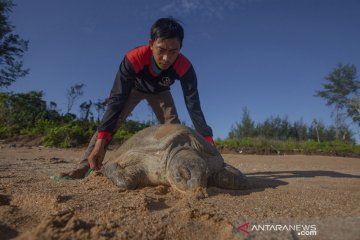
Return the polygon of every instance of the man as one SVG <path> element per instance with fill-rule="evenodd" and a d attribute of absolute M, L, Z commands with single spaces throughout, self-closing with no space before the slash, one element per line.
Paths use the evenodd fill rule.
<path fill-rule="evenodd" d="M 112 135 L 140 101 L 146 99 L 153 110 L 160 123 L 169 123 L 171 124 L 180 123 L 178 116 L 170 90 L 170 86 L 179 78 L 187 108 L 195 129 L 210 143 L 214 144 L 212 137 L 212 130 L 207 124 L 201 109 L 197 85 L 197 78 L 193 67 L 188 59 L 180 53 L 184 36 L 184 32 L 182 26 L 175 20 L 171 18 L 161 18 L 156 21 L 151 28 L 150 40 L 148 45 L 142 46 L 129 51 L 121 63 L 114 82 L 107 104 L 107 109 L 104 115 L 97 132 L 93 136 L 78 168 L 71 172 L 60 174 L 64 177 L 79 178 L 83 178 L 90 168 L 94 170 L 100 170 L 105 155 L 106 147 Z"/>

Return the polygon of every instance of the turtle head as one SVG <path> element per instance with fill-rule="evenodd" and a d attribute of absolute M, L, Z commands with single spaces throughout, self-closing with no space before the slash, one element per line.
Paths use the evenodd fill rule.
<path fill-rule="evenodd" d="M 167 168 L 167 177 L 172 187 L 176 188 L 177 190 L 184 191 L 189 191 L 198 189 L 200 187 L 207 187 L 207 169 L 205 161 L 192 149 L 184 149 L 179 151 L 171 158 Z"/>

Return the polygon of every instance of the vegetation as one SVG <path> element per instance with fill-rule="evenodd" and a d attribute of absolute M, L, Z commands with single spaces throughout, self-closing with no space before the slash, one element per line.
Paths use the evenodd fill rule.
<path fill-rule="evenodd" d="M 219 148 L 225 148 L 231 151 L 248 153 L 267 154 L 295 153 L 310 154 L 345 155 L 360 156 L 360 146 L 356 144 L 353 134 L 349 128 L 345 126 L 339 129 L 339 133 L 344 137 L 337 140 L 336 133 L 336 127 L 332 126 L 325 126 L 320 120 L 314 120 L 310 126 L 306 124 L 301 120 L 291 123 L 287 117 L 271 117 L 267 119 L 262 123 L 255 124 L 250 115 L 249 110 L 245 107 L 241 122 L 236 123 L 231 129 L 228 138 L 224 140 L 218 139 L 215 141 Z"/>
<path fill-rule="evenodd" d="M 323 98 L 326 100 L 326 105 L 330 106 L 334 106 L 335 119 L 336 139 L 339 139 L 341 136 L 341 129 L 346 125 L 345 122 L 346 118 L 351 118 L 356 125 L 360 126 L 360 100 L 359 95 L 360 81 L 357 80 L 357 71 L 355 65 L 343 64 L 339 63 L 337 67 L 327 76 L 326 75 L 325 79 L 327 83 L 323 85 L 324 90 L 317 91 L 315 96 Z"/>
<path fill-rule="evenodd" d="M 22 59 L 24 52 L 26 52 L 28 48 L 28 41 L 21 39 L 19 35 L 13 33 L 14 27 L 9 23 L 8 19 L 8 15 L 12 12 L 12 8 L 14 5 L 12 1 L 6 0 L 1 0 L 0 3 L 0 89 L 9 86 L 19 78 L 25 76 L 29 71 L 28 69 L 24 69 Z"/>
<path fill-rule="evenodd" d="M 255 124 L 250 115 L 249 110 L 245 109 L 240 123 L 236 123 L 232 128 L 227 139 L 216 139 L 216 143 L 219 148 L 225 148 L 231 151 L 247 153 L 268 154 L 293 153 L 343 155 L 360 156 L 360 146 L 356 145 L 350 130 L 344 129 L 346 138 L 341 140 L 336 140 L 335 133 L 335 127 L 327 127 L 319 121 L 314 121 L 312 125 L 308 126 L 300 120 L 293 123 L 289 122 L 287 117 L 282 118 L 278 117 L 271 117 L 267 119 L 262 123 Z M 77 117 L 76 115 L 69 113 L 63 115 L 56 110 L 56 104 L 52 102 L 48 105 L 43 99 L 43 92 L 31 92 L 25 93 L 0 93 L 0 138 L 8 138 L 13 136 L 24 135 L 30 136 L 34 138 L 41 138 L 42 144 L 46 146 L 65 147 L 74 147 L 88 143 L 91 137 L 95 132 L 99 123 L 99 119 L 95 121 L 93 117 Z M 121 143 L 129 138 L 138 131 L 150 125 L 151 122 L 140 123 L 132 120 L 127 120 L 119 129 L 113 137 L 113 141 Z M 87 110 L 88 114 L 94 107 L 97 112 L 99 107 L 93 105 Z M 98 103 L 103 102 L 99 100 Z"/>
<path fill-rule="evenodd" d="M 220 140 L 222 139 L 216 139 L 215 142 L 218 148 L 228 152 L 248 154 L 307 154 L 326 155 L 347 156 L 360 157 L 360 146 L 353 143 L 348 143 L 340 141 L 332 141 L 318 142 L 313 140 L 305 141 L 297 141 L 293 139 L 289 139 L 284 141 L 281 141 L 259 137 L 253 138 L 245 138 L 240 140 L 230 139 Z"/>
<path fill-rule="evenodd" d="M 66 95 L 68 102 L 67 108 L 67 112 L 68 114 L 71 110 L 76 101 L 82 96 L 84 92 L 83 89 L 86 86 L 83 84 L 76 84 L 72 86 L 67 90 L 67 95 Z M 84 103 L 84 107 L 82 108 L 86 108 L 86 103 Z M 91 102 L 90 105 L 91 107 Z"/>
<path fill-rule="evenodd" d="M 269 139 L 277 141 L 283 141 L 292 140 L 300 142 L 303 141 L 310 141 L 323 142 L 336 141 L 336 140 L 352 144 L 356 143 L 353 137 L 353 134 L 349 128 L 345 126 L 339 129 L 339 131 L 343 137 L 341 140 L 336 138 L 336 128 L 332 126 L 327 127 L 319 120 L 314 119 L 310 127 L 301 120 L 291 123 L 286 116 L 282 118 L 278 116 L 274 117 L 272 116 L 261 123 L 255 124 L 251 118 L 249 111 L 245 108 L 243 111 L 243 115 L 240 123 L 235 123 L 230 132 L 228 138 L 234 140 L 240 140 L 248 138 L 256 138 Z"/>
<path fill-rule="evenodd" d="M 57 105 L 51 102 L 49 107 L 43 99 L 43 92 L 32 92 L 26 93 L 0 93 L 0 138 L 7 138 L 19 135 L 27 135 L 35 137 L 40 137 L 44 146 L 67 147 L 73 147 L 88 143 L 91 137 L 95 132 L 100 120 L 95 121 L 92 117 L 89 120 L 87 117 L 78 119 L 76 115 L 69 113 L 63 115 L 53 108 Z M 147 123 L 141 123 L 130 120 L 124 123 L 119 130 L 114 136 L 114 141 L 122 142 L 132 136 L 133 134 L 150 125 Z M 91 112 L 91 108 L 88 108 L 87 113 Z M 99 108 L 94 106 L 97 110 Z"/>

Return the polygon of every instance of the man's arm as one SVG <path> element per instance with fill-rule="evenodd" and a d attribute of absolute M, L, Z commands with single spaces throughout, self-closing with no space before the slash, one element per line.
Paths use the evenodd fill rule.
<path fill-rule="evenodd" d="M 128 98 L 132 88 L 133 84 L 133 80 L 135 76 L 135 73 L 126 57 L 121 63 L 118 71 L 116 75 L 110 95 L 107 101 L 107 108 L 105 112 L 101 122 L 98 128 L 98 138 L 102 138 L 110 140 L 111 135 L 116 129 L 116 125 L 119 117 L 124 107 L 125 103 Z"/>
<path fill-rule="evenodd" d="M 102 162 L 104 158 L 105 154 L 105 147 L 111 138 L 111 136 L 116 129 L 117 122 L 120 115 L 124 107 L 126 101 L 131 91 L 133 84 L 133 78 L 135 77 L 135 73 L 132 68 L 126 57 L 125 57 L 120 66 L 115 78 L 111 92 L 107 102 L 107 107 L 106 111 L 98 128 L 98 133 L 96 142 L 94 148 L 88 157 L 88 161 L 91 169 L 98 170 L 102 167 Z"/>
<path fill-rule="evenodd" d="M 185 103 L 189 113 L 191 119 L 196 130 L 202 135 L 203 135 L 208 142 L 213 143 L 212 136 L 213 136 L 212 129 L 207 124 L 201 108 L 198 90 L 197 87 L 197 78 L 194 70 L 192 65 L 185 74 L 180 80 L 184 96 Z"/>
<path fill-rule="evenodd" d="M 105 146 L 106 146 L 108 141 L 106 139 L 98 138 L 96 141 L 94 148 L 88 157 L 88 161 L 90 168 L 94 170 L 98 170 L 102 167 L 102 163 L 105 156 L 106 151 L 105 150 Z"/>

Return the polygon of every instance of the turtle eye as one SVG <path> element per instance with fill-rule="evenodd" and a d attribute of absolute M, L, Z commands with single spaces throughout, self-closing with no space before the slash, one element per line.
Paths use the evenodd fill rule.
<path fill-rule="evenodd" d="M 187 181 L 191 179 L 191 174 L 188 168 L 182 167 L 181 166 L 178 170 L 178 172 L 181 178 L 182 178 Z"/>

